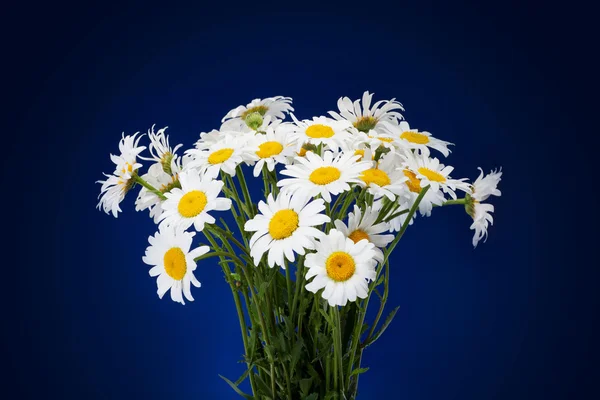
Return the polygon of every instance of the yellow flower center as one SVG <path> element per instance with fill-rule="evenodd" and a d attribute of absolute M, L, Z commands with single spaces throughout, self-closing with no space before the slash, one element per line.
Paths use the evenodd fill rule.
<path fill-rule="evenodd" d="M 358 229 L 354 231 L 348 236 L 354 243 L 358 243 L 361 240 L 365 239 L 369 241 L 369 236 L 365 231 Z"/>
<path fill-rule="evenodd" d="M 179 281 L 183 279 L 185 275 L 187 268 L 186 262 L 185 255 L 182 250 L 178 247 L 173 247 L 168 250 L 164 255 L 163 261 L 165 270 L 168 275 L 175 280 Z"/>
<path fill-rule="evenodd" d="M 425 144 L 429 143 L 429 137 L 426 135 L 411 131 L 404 131 L 400 136 L 401 139 L 404 139 L 412 143 L 419 144 Z"/>
<path fill-rule="evenodd" d="M 224 162 L 230 158 L 234 151 L 232 148 L 223 148 L 212 153 L 208 158 L 208 162 L 211 164 L 219 164 Z"/>
<path fill-rule="evenodd" d="M 354 274 L 356 267 L 355 261 L 351 255 L 345 252 L 340 251 L 336 252 L 333 252 L 327 259 L 325 264 L 327 273 L 329 277 L 333 280 L 337 282 L 341 282 L 346 281 L 351 278 Z"/>
<path fill-rule="evenodd" d="M 294 210 L 290 209 L 284 209 L 276 212 L 271 219 L 269 223 L 269 233 L 273 239 L 278 240 L 284 239 L 291 236 L 296 229 L 298 228 L 299 224 L 299 216 Z"/>
<path fill-rule="evenodd" d="M 393 141 L 393 138 L 383 137 L 377 136 L 379 137 L 375 137 L 371 135 L 366 135 L 370 138 L 374 138 L 380 140 L 382 142 L 384 142 L 389 143 Z"/>
<path fill-rule="evenodd" d="M 405 182 L 411 192 L 418 193 L 420 193 L 421 189 L 420 185 L 420 181 L 416 176 L 416 174 L 409 170 L 404 169 L 406 170 L 403 171 L 405 176 L 408 177 L 408 181 Z"/>
<path fill-rule="evenodd" d="M 240 117 L 245 120 L 247 116 L 253 113 L 258 113 L 262 116 L 264 116 L 268 110 L 268 107 L 264 105 L 260 105 L 248 109 L 241 114 Z"/>
<path fill-rule="evenodd" d="M 185 194 L 180 200 L 178 204 L 178 210 L 181 215 L 186 218 L 192 218 L 200 214 L 204 209 L 207 203 L 207 198 L 205 193 L 201 191 L 195 190 Z"/>
<path fill-rule="evenodd" d="M 354 151 L 354 155 L 358 155 L 361 157 L 357 160 L 360 161 L 361 161 L 364 156 L 365 150 L 361 149 Z"/>
<path fill-rule="evenodd" d="M 310 174 L 309 179 L 312 182 L 318 185 L 325 185 L 335 181 L 340 178 L 341 172 L 338 168 L 330 166 L 320 167 L 316 169 Z"/>
<path fill-rule="evenodd" d="M 365 170 L 360 177 L 368 186 L 373 183 L 381 187 L 389 185 L 391 181 L 387 173 L 379 169 L 372 169 Z"/>
<path fill-rule="evenodd" d="M 255 153 L 261 158 L 268 158 L 280 154 L 283 149 L 282 144 L 276 141 L 269 141 L 259 145 L 259 150 Z"/>
<path fill-rule="evenodd" d="M 418 168 L 418 172 L 422 175 L 428 178 L 429 181 L 441 182 L 445 182 L 447 180 L 444 176 L 437 172 L 424 167 Z"/>
<path fill-rule="evenodd" d="M 319 124 L 315 124 L 308 127 L 305 132 L 308 137 L 313 138 L 328 138 L 333 137 L 335 133 L 331 127 L 325 125 Z"/>
<path fill-rule="evenodd" d="M 353 124 L 355 128 L 362 132 L 368 132 L 376 126 L 378 121 L 375 117 L 369 116 L 365 116 L 358 118 Z"/>
<path fill-rule="evenodd" d="M 307 151 L 305 148 L 301 148 L 299 152 L 297 152 L 298 156 L 303 157 L 306 155 Z"/>

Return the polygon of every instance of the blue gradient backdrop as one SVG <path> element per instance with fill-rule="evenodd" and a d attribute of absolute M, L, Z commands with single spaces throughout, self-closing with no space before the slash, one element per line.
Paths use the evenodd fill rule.
<path fill-rule="evenodd" d="M 411 124 L 457 144 L 448 162 L 456 167 L 455 175 L 476 178 L 478 165 L 487 170 L 503 166 L 502 197 L 494 200 L 496 222 L 486 243 L 472 249 L 469 217 L 459 208 L 440 209 L 411 227 L 393 255 L 390 306 L 401 305 L 396 318 L 381 340 L 368 350 L 363 364 L 372 368 L 361 378 L 361 399 L 545 399 L 592 398 L 598 394 L 598 270 L 579 250 L 592 244 L 592 236 L 577 238 L 577 225 L 584 222 L 577 209 L 593 199 L 572 202 L 579 174 L 567 168 L 575 160 L 582 168 L 588 147 L 580 144 L 566 154 L 565 133 L 587 137 L 572 114 L 584 88 L 575 81 L 590 67 L 579 55 L 588 48 L 591 29 L 577 5 L 559 9 L 544 3 L 502 3 L 502 7 L 452 4 L 386 5 L 375 3 L 276 12 L 267 4 L 254 3 L 252 8 L 226 4 L 223 9 L 199 5 L 159 10 L 143 4 L 111 6 L 9 6 L 2 27 L 4 67 L 3 169 L 4 259 L 2 277 L 2 336 L 3 391 L 11 398 L 116 399 L 137 398 L 234 399 L 234 395 L 217 374 L 234 379 L 243 371 L 239 328 L 230 293 L 215 262 L 203 262 L 196 271 L 203 288 L 193 291 L 196 301 L 183 306 L 157 297 L 155 283 L 140 258 L 154 229 L 146 214 L 133 211 L 133 198 L 127 198 L 117 220 L 94 209 L 102 171 L 111 171 L 109 152 L 116 152 L 121 132 L 145 131 L 153 124 L 168 126 L 172 142 L 191 146 L 200 132 L 216 128 L 226 111 L 253 98 L 280 95 L 293 97 L 298 116 L 304 118 L 334 110 L 338 96 L 359 97 L 365 89 L 375 92 L 377 99 L 399 98 Z"/>

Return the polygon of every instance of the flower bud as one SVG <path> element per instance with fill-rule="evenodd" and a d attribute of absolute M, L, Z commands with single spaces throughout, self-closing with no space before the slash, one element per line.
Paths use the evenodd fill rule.
<path fill-rule="evenodd" d="M 258 112 L 255 112 L 251 113 L 245 117 L 245 122 L 247 126 L 256 131 L 263 123 L 263 119 L 262 115 Z"/>

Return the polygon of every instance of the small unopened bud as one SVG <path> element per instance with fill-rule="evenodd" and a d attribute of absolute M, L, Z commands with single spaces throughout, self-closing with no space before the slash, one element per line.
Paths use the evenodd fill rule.
<path fill-rule="evenodd" d="M 258 112 L 253 112 L 246 116 L 245 121 L 246 125 L 251 128 L 251 129 L 256 131 L 263 123 L 263 119 L 262 115 Z"/>

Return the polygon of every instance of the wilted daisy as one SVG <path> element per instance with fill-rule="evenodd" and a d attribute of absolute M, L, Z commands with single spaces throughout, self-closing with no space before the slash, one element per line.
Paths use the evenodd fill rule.
<path fill-rule="evenodd" d="M 269 171 L 273 171 L 276 164 L 288 164 L 296 154 L 296 141 L 294 136 L 290 135 L 283 129 L 275 129 L 272 127 L 268 127 L 265 134 L 258 134 L 250 141 L 251 145 L 258 148 L 254 155 L 256 162 L 254 166 L 253 174 L 255 177 L 259 176 L 265 164 Z"/>
<path fill-rule="evenodd" d="M 195 232 L 186 232 L 182 229 L 172 226 L 159 225 L 159 230 L 155 235 L 148 238 L 150 245 L 146 250 L 143 262 L 153 267 L 148 271 L 151 277 L 157 277 L 158 295 L 161 299 L 170 288 L 172 300 L 185 305 L 183 295 L 189 301 L 193 301 L 190 284 L 200 288 L 200 283 L 193 274 L 197 266 L 195 258 L 208 253 L 210 249 L 208 246 L 202 246 L 190 251 Z"/>
<path fill-rule="evenodd" d="M 368 282 L 376 278 L 376 265 L 374 244 L 366 240 L 361 240 L 356 243 L 336 229 L 332 229 L 327 236 L 321 238 L 316 245 L 316 252 L 306 255 L 305 266 L 309 269 L 306 275 L 306 279 L 315 278 L 305 286 L 308 291 L 315 293 L 324 288 L 321 295 L 332 306 L 344 306 L 349 301 L 356 301 L 357 297 L 363 299 L 368 296 Z"/>
<path fill-rule="evenodd" d="M 501 171 L 492 170 L 488 175 L 484 176 L 483 170 L 480 168 L 480 175 L 471 187 L 472 193 L 466 196 L 467 200 L 466 208 L 468 213 L 474 219 L 470 229 L 475 231 L 472 242 L 475 248 L 479 241 L 484 238 L 484 243 L 487 238 L 487 233 L 488 225 L 493 225 L 493 218 L 491 214 L 494 210 L 494 206 L 490 204 L 485 204 L 480 202 L 487 200 L 489 196 L 501 196 L 501 192 L 497 187 L 502 175 Z"/>
<path fill-rule="evenodd" d="M 147 147 L 138 145 L 141 137 L 137 133 L 131 136 L 127 136 L 123 135 L 119 145 L 120 155 L 110 155 L 111 160 L 115 165 L 115 170 L 112 175 L 104 174 L 108 179 L 102 180 L 96 182 L 102 184 L 101 191 L 99 196 L 100 200 L 97 206 L 98 209 L 101 209 L 108 214 L 112 213 L 115 219 L 121 211 L 119 206 L 126 194 L 135 184 L 134 176 L 137 174 L 137 170 L 143 165 L 137 162 L 137 156 Z"/>
<path fill-rule="evenodd" d="M 177 150 L 183 145 L 179 144 L 172 148 L 169 143 L 169 137 L 164 133 L 168 127 L 160 128 L 155 134 L 153 125 L 151 129 L 148 132 L 148 137 L 150 141 L 149 151 L 152 156 L 148 158 L 144 157 L 139 157 L 145 160 L 155 161 L 160 164 L 166 173 L 171 174 L 171 166 L 173 159 L 176 155 Z"/>
<path fill-rule="evenodd" d="M 202 175 L 195 169 L 188 169 L 179 173 L 179 181 L 182 188 L 174 188 L 169 192 L 165 193 L 166 199 L 162 204 L 163 211 L 159 219 L 163 224 L 174 225 L 187 229 L 193 224 L 196 231 L 203 231 L 205 223 L 211 224 L 215 223 L 215 218 L 207 213 L 211 211 L 224 211 L 230 209 L 232 203 L 230 199 L 223 198 L 218 196 L 223 186 L 223 182 L 215 179 L 216 175 L 209 173 Z"/>
<path fill-rule="evenodd" d="M 367 206 L 363 215 L 361 208 L 354 204 L 354 211 L 348 214 L 348 226 L 343 221 L 339 220 L 334 221 L 335 227 L 347 237 L 351 239 L 355 244 L 361 240 L 365 239 L 374 244 L 378 260 L 383 261 L 383 254 L 379 248 L 383 248 L 393 241 L 395 235 L 385 234 L 381 233 L 389 231 L 390 227 L 388 223 L 384 222 L 375 223 L 379 217 L 381 209 L 382 203 L 378 202 L 373 204 L 373 206 Z"/>
<path fill-rule="evenodd" d="M 457 179 L 452 179 L 449 175 L 455 167 L 442 165 L 437 158 L 430 158 L 423 154 L 419 155 L 408 152 L 404 156 L 405 160 L 405 168 L 412 172 L 419 181 L 420 187 L 423 188 L 429 185 L 430 187 L 429 191 L 436 192 L 441 189 L 445 193 L 450 195 L 453 199 L 457 199 L 455 190 L 459 189 L 466 192 L 470 192 L 469 184 L 465 182 L 467 178 Z"/>
<path fill-rule="evenodd" d="M 401 194 L 405 189 L 403 182 L 407 180 L 406 176 L 397 168 L 401 161 L 400 158 L 393 153 L 389 153 L 381 158 L 379 162 L 372 162 L 370 168 L 363 171 L 359 177 L 360 181 L 359 184 L 363 187 L 368 187 L 367 191 L 374 196 L 375 199 L 385 196 L 393 202 L 397 195 Z"/>
<path fill-rule="evenodd" d="M 339 113 L 330 110 L 329 113 L 335 120 L 348 120 L 358 131 L 368 133 L 373 130 L 381 132 L 382 122 L 386 122 L 397 123 L 398 119 L 402 121 L 403 117 L 397 110 L 405 111 L 402 105 L 394 99 L 388 100 L 379 101 L 371 106 L 373 94 L 365 91 L 362 98 L 362 107 L 360 99 L 353 102 L 347 97 L 341 97 L 337 102 Z"/>
<path fill-rule="evenodd" d="M 255 99 L 245 106 L 241 105 L 228 112 L 221 122 L 224 123 L 223 127 L 228 129 L 243 130 L 248 127 L 254 130 L 260 130 L 259 126 L 263 125 L 266 121 L 267 124 L 275 120 L 283 120 L 290 112 L 295 110 L 291 107 L 292 100 L 290 97 L 277 96 L 264 99 Z"/>
<path fill-rule="evenodd" d="M 418 150 L 423 154 L 428 156 L 430 153 L 429 148 L 437 150 L 447 157 L 451 152 L 448 147 L 451 143 L 433 137 L 429 132 L 423 131 L 419 132 L 418 130 L 410 128 L 409 124 L 405 121 L 401 121 L 399 125 L 391 124 L 385 124 L 386 129 L 389 134 L 394 140 L 400 148 L 411 150 Z"/>
<path fill-rule="evenodd" d="M 267 260 L 270 267 L 277 265 L 285 268 L 284 256 L 288 261 L 292 262 L 296 259 L 294 253 L 305 255 L 305 249 L 315 249 L 314 239 L 324 234 L 320 230 L 314 227 L 331 221 L 330 217 L 321 213 L 325 208 L 323 200 L 319 199 L 311 201 L 309 197 L 301 193 L 295 194 L 280 193 L 275 200 L 272 194 L 268 195 L 267 202 L 259 201 L 258 206 L 260 213 L 245 223 L 244 229 L 249 232 L 255 232 L 249 241 L 251 256 L 257 266 L 264 253 L 268 253 Z"/>
<path fill-rule="evenodd" d="M 303 143 L 308 143 L 316 145 L 323 145 L 330 150 L 336 151 L 342 147 L 345 141 L 349 140 L 351 136 L 347 129 L 352 126 L 349 122 L 344 120 L 338 121 L 325 117 L 315 117 L 311 120 L 297 120 L 293 114 L 292 115 L 294 122 L 292 132 L 298 139 L 298 151 Z"/>
<path fill-rule="evenodd" d="M 371 166 L 369 162 L 357 162 L 358 157 L 353 154 L 347 154 L 341 153 L 334 157 L 332 151 L 325 151 L 322 159 L 319 155 L 312 152 L 307 152 L 305 157 L 296 157 L 297 164 L 289 165 L 285 169 L 281 171 L 282 175 L 290 176 L 291 178 L 279 180 L 276 185 L 282 187 L 282 190 L 292 193 L 299 192 L 312 197 L 321 195 L 326 202 L 331 202 L 331 195 L 336 195 L 341 193 L 350 189 L 350 183 L 360 183 L 359 175 Z"/>
<path fill-rule="evenodd" d="M 223 137 L 208 147 L 203 149 L 191 149 L 185 152 L 193 158 L 187 167 L 199 169 L 201 173 L 207 173 L 216 176 L 221 171 L 235 177 L 236 171 L 236 167 L 240 164 L 251 159 L 250 153 L 259 149 L 248 146 L 247 139 L 224 132 Z"/>

